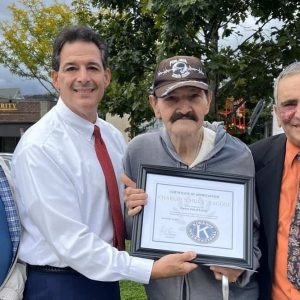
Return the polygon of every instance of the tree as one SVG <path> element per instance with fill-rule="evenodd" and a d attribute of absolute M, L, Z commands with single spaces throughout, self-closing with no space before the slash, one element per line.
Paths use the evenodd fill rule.
<path fill-rule="evenodd" d="M 22 6 L 18 7 L 15 3 L 8 7 L 13 16 L 13 21 L 4 21 L 0 22 L 0 30 L 4 38 L 0 43 L 0 63 L 9 68 L 11 72 L 21 77 L 37 79 L 46 90 L 51 94 L 55 94 L 55 89 L 50 79 L 52 43 L 53 39 L 61 28 L 74 22 L 73 14 L 68 6 L 64 4 L 55 3 L 50 6 L 45 6 L 42 0 L 24 0 L 18 3 Z"/>
<path fill-rule="evenodd" d="M 93 26 L 98 30 L 108 43 L 110 51 L 110 67 L 112 71 L 112 82 L 102 102 L 101 111 L 108 112 L 122 116 L 128 113 L 130 122 L 129 135 L 132 137 L 142 131 L 143 124 L 152 119 L 153 115 L 149 107 L 148 102 L 149 88 L 151 84 L 153 73 L 153 69 L 156 62 L 155 41 L 158 37 L 158 30 L 154 26 L 154 21 L 151 15 L 147 12 L 142 11 L 142 7 L 139 1 L 119 1 L 117 7 L 113 4 L 99 2 L 98 20 Z"/>
<path fill-rule="evenodd" d="M 216 0 L 212 1 L 202 0 L 126 0 L 77 0 L 73 2 L 74 12 L 73 20 L 69 8 L 57 3 L 51 7 L 50 11 L 38 0 L 23 0 L 25 9 L 18 9 L 14 6 L 11 7 L 14 17 L 13 23 L 2 23 L 0 29 L 4 34 L 5 40 L 0 43 L 0 61 L 18 75 L 39 79 L 43 82 L 49 82 L 48 74 L 50 63 L 50 42 L 60 27 L 69 24 L 73 21 L 90 24 L 108 41 L 110 52 L 110 66 L 112 70 L 112 82 L 101 105 L 101 111 L 119 115 L 129 114 L 130 118 L 130 133 L 132 137 L 143 130 L 143 125 L 152 120 L 152 113 L 148 104 L 148 96 L 156 63 L 163 58 L 177 54 L 195 55 L 203 60 L 207 69 L 211 86 L 214 92 L 214 97 L 209 118 L 218 119 L 226 97 L 242 98 L 247 101 L 248 115 L 260 99 L 266 99 L 269 109 L 264 113 L 257 127 L 261 138 L 263 125 L 270 119 L 270 109 L 272 102 L 273 78 L 277 76 L 282 67 L 297 59 L 300 39 L 299 35 L 300 23 L 300 2 L 290 0 Z M 253 21 L 250 35 L 244 38 L 244 28 L 240 25 L 250 17 Z M 279 26 L 269 25 L 274 18 Z"/>
<path fill-rule="evenodd" d="M 175 0 L 171 1 L 159 0 L 124 1 L 118 0 L 94 0 L 92 4 L 100 8 L 96 26 L 108 40 L 111 48 L 111 64 L 114 74 L 114 81 L 109 93 L 108 104 L 111 112 L 121 115 L 125 112 L 131 115 L 132 135 L 138 133 L 139 127 L 134 125 L 151 118 L 147 108 L 147 101 L 148 89 L 151 84 L 155 63 L 165 57 L 177 54 L 196 55 L 205 62 L 214 96 L 211 108 L 210 117 L 214 119 L 219 119 L 218 112 L 222 107 L 226 98 L 230 96 L 247 99 L 247 106 L 252 111 L 259 99 L 266 99 L 269 108 L 262 119 L 263 124 L 270 118 L 273 78 L 277 76 L 283 64 L 293 61 L 297 52 L 298 43 L 299 3 L 292 1 L 285 1 L 283 8 L 283 1 L 217 0 L 213 1 L 199 0 Z M 254 20 L 250 35 L 242 39 L 243 30 L 240 24 L 250 17 Z M 275 17 L 280 23 L 281 28 L 271 27 L 267 35 L 265 28 Z M 237 43 L 223 42 L 241 38 L 241 42 Z"/>

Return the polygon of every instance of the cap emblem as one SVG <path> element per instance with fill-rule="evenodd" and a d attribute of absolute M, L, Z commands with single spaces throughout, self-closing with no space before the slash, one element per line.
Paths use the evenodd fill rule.
<path fill-rule="evenodd" d="M 166 69 L 162 71 L 158 71 L 157 77 L 158 76 L 164 75 L 171 72 L 172 72 L 172 77 L 177 79 L 184 78 L 190 75 L 191 71 L 193 71 L 204 75 L 204 73 L 202 69 L 200 67 L 199 69 L 191 67 L 191 66 L 187 64 L 187 60 L 186 59 L 178 58 L 180 59 L 175 59 L 170 61 L 170 69 Z"/>

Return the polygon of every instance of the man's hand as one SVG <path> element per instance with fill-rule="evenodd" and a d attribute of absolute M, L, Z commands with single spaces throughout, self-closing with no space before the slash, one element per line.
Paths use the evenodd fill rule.
<path fill-rule="evenodd" d="M 244 270 L 239 269 L 229 268 L 217 266 L 211 266 L 210 269 L 211 270 L 214 272 L 214 275 L 217 280 L 222 280 L 222 275 L 224 275 L 228 277 L 229 282 L 234 283 L 232 282 L 236 282 L 238 278 L 244 271 Z"/>
<path fill-rule="evenodd" d="M 151 274 L 151 279 L 167 278 L 168 277 L 183 276 L 197 268 L 197 264 L 188 262 L 196 258 L 196 253 L 191 251 L 190 252 L 186 252 L 179 254 L 173 254 L 167 255 L 154 262 Z"/>
<path fill-rule="evenodd" d="M 192 263 L 188 262 L 192 260 L 197 257 L 195 252 L 190 251 L 180 254 L 173 254 L 167 255 L 158 260 L 154 262 L 151 274 L 151 279 L 165 278 L 169 277 L 182 276 L 188 273 L 197 268 L 197 264 Z M 147 195 L 143 189 L 136 189 L 136 183 L 132 181 L 129 177 L 122 173 L 122 181 L 126 186 L 124 193 L 124 198 L 125 204 L 128 210 L 128 215 L 133 216 L 141 211 L 142 207 L 147 203 Z"/>
<path fill-rule="evenodd" d="M 136 183 L 132 181 L 129 177 L 124 174 L 123 173 L 121 178 L 123 183 L 127 186 L 124 191 L 124 198 L 125 204 L 128 210 L 128 214 L 129 216 L 133 216 L 140 212 L 142 208 L 147 202 L 147 195 L 144 191 L 143 189 L 137 189 L 136 187 Z"/>

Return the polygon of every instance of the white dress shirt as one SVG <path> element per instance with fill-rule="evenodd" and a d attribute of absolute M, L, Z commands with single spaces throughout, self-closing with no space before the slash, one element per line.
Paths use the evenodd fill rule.
<path fill-rule="evenodd" d="M 113 232 L 112 221 L 107 194 L 104 175 L 95 153 L 93 131 L 95 125 L 72 112 L 59 98 L 58 104 L 39 121 L 25 132 L 15 151 L 12 163 L 12 174 L 16 187 L 16 194 L 17 202 L 23 227 L 23 233 L 19 255 L 20 259 L 32 265 L 49 265 L 59 267 L 69 266 L 91 279 L 102 281 L 114 281 L 125 279 L 147 283 L 150 277 L 153 261 L 129 256 L 127 252 L 118 250 L 112 246 Z M 97 118 L 96 125 L 100 127 L 101 134 L 111 158 L 118 182 L 120 193 L 120 199 L 123 199 L 123 189 L 120 178 L 123 171 L 122 160 L 125 149 L 125 142 L 121 133 L 109 123 Z M 121 200 L 121 207 L 123 207 L 123 200 Z"/>

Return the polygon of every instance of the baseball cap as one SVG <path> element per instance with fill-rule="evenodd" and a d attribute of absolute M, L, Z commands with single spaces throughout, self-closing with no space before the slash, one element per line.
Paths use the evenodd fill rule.
<path fill-rule="evenodd" d="M 187 86 L 191 86 L 200 88 L 208 91 L 208 81 L 203 69 L 203 65 L 199 59 L 195 57 L 191 56 L 173 56 L 175 57 L 168 58 L 161 61 L 156 69 L 154 77 L 153 87 L 152 88 L 155 95 L 160 98 L 167 96 L 170 92 L 180 87 Z"/>

